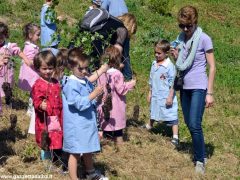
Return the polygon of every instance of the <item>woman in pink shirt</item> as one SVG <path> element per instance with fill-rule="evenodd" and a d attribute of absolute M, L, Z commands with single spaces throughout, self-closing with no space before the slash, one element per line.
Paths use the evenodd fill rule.
<path fill-rule="evenodd" d="M 102 57 L 102 61 L 108 61 L 110 69 L 105 73 L 100 76 L 98 80 L 98 85 L 104 86 L 104 92 L 103 97 L 98 107 L 98 111 L 100 126 L 103 131 L 103 134 L 108 137 L 111 137 L 117 144 L 121 144 L 123 141 L 123 130 L 126 126 L 126 95 L 129 90 L 132 90 L 136 83 L 136 80 L 132 80 L 128 82 L 124 82 L 124 77 L 119 69 L 121 61 L 121 54 L 119 50 L 114 46 L 110 46 L 110 47 L 106 49 L 104 54 Z"/>

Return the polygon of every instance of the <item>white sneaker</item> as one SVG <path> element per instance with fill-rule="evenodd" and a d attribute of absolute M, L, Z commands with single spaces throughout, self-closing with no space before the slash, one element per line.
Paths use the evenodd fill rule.
<path fill-rule="evenodd" d="M 108 177 L 106 177 L 103 175 L 99 173 L 98 173 L 95 171 L 94 173 L 88 174 L 86 176 L 88 180 L 108 180 Z"/>
<path fill-rule="evenodd" d="M 153 127 L 148 124 L 146 124 L 141 127 L 144 128 L 148 130 L 148 131 L 152 130 Z"/>
<path fill-rule="evenodd" d="M 205 172 L 205 170 L 204 163 L 203 163 L 199 161 L 197 161 L 195 167 L 195 172 L 198 173 L 202 174 L 202 176 Z"/>
<path fill-rule="evenodd" d="M 208 160 L 207 158 L 204 158 L 204 165 L 206 165 Z"/>

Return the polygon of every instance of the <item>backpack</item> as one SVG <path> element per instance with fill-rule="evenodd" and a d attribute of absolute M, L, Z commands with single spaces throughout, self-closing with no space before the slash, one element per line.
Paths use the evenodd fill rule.
<path fill-rule="evenodd" d="M 110 15 L 107 10 L 98 8 L 93 8 L 87 12 L 83 18 L 82 23 L 81 21 L 80 27 L 85 30 L 92 32 L 95 32 L 101 29 L 105 25 L 108 20 L 110 16 Z"/>

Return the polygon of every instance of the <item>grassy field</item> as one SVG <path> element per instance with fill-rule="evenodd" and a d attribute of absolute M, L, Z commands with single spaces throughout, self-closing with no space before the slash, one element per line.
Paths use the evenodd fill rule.
<path fill-rule="evenodd" d="M 119 150 L 110 143 L 102 146 L 102 153 L 96 155 L 96 166 L 112 179 L 218 179 L 240 179 L 240 73 L 240 9 L 239 2 L 235 0 L 226 1 L 222 0 L 175 0 L 168 8 L 165 17 L 156 12 L 158 5 L 156 0 L 126 0 L 130 11 L 136 15 L 138 23 L 138 32 L 131 42 L 131 58 L 132 66 L 137 75 L 137 86 L 134 91 L 128 94 L 127 98 L 128 126 L 126 130 L 126 141 L 123 147 Z M 213 108 L 205 110 L 204 120 L 203 124 L 207 151 L 209 160 L 206 169 L 206 174 L 203 176 L 194 174 L 194 168 L 191 158 L 191 138 L 182 118 L 181 108 L 179 108 L 181 149 L 175 150 L 170 143 L 169 129 L 157 124 L 151 133 L 139 127 L 149 120 L 149 108 L 146 98 L 148 91 L 148 79 L 151 62 L 154 58 L 153 49 L 153 42 L 160 38 L 173 40 L 179 32 L 176 17 L 179 8 L 188 4 L 196 6 L 199 11 L 199 24 L 208 35 L 213 39 L 217 69 L 214 97 L 216 102 Z M 39 150 L 34 141 L 34 137 L 27 135 L 29 119 L 26 115 L 26 110 L 13 110 L 7 109 L 4 104 L 4 113 L 0 120 L 0 175 L 51 174 L 54 179 L 68 179 L 68 176 L 64 176 L 56 172 L 46 170 L 46 163 L 40 161 Z M 10 40 L 23 46 L 22 27 L 25 23 L 32 21 L 39 23 L 39 15 L 42 2 L 33 0 L 0 0 L 0 19 L 8 23 L 11 31 Z M 79 21 L 89 5 L 86 1 L 72 0 L 61 0 L 57 8 L 58 14 L 66 18 L 71 25 Z M 9 116 L 12 112 L 18 115 L 18 125 L 15 131 L 8 130 L 9 124 Z M 15 87 L 14 96 L 27 103 L 27 94 Z M 139 119 L 132 119 L 134 105 L 140 105 L 140 114 Z M 16 72 L 16 81 L 19 76 Z M 18 68 L 20 63 L 18 62 L 16 67 Z"/>

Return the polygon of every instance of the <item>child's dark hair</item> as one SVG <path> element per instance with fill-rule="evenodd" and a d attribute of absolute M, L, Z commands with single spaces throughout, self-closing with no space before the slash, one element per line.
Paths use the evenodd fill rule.
<path fill-rule="evenodd" d="M 54 66 L 52 67 L 56 68 L 56 62 L 57 62 L 56 58 L 50 50 L 45 50 L 47 51 L 42 51 L 37 54 L 34 58 L 33 65 L 34 63 L 34 68 L 37 70 L 39 70 L 42 64 L 42 62 L 44 62 L 49 66 Z"/>
<path fill-rule="evenodd" d="M 82 49 L 80 48 L 73 48 L 69 51 L 68 56 L 68 64 L 70 69 L 71 69 L 79 65 L 79 62 L 84 62 L 89 60 L 89 57 L 85 54 L 84 53 Z"/>
<path fill-rule="evenodd" d="M 9 38 L 9 31 L 8 27 L 5 23 L 1 22 L 0 23 L 0 34 L 4 35 L 6 38 Z"/>
<path fill-rule="evenodd" d="M 29 39 L 29 35 L 32 34 L 34 34 L 34 28 L 40 29 L 40 28 L 37 24 L 31 23 L 26 24 L 23 28 L 23 35 L 25 40 L 28 40 Z"/>
<path fill-rule="evenodd" d="M 170 45 L 169 41 L 162 39 L 164 40 L 160 40 L 156 42 L 155 41 L 155 46 L 153 47 L 161 49 L 164 53 L 168 53 L 170 49 Z"/>
<path fill-rule="evenodd" d="M 117 48 L 112 45 L 111 45 L 107 48 L 106 49 L 104 53 L 101 57 L 101 62 L 104 63 L 106 63 L 103 61 L 109 61 L 107 62 L 110 68 L 111 67 L 118 69 L 120 68 L 121 58 L 122 54 L 121 53 Z"/>

